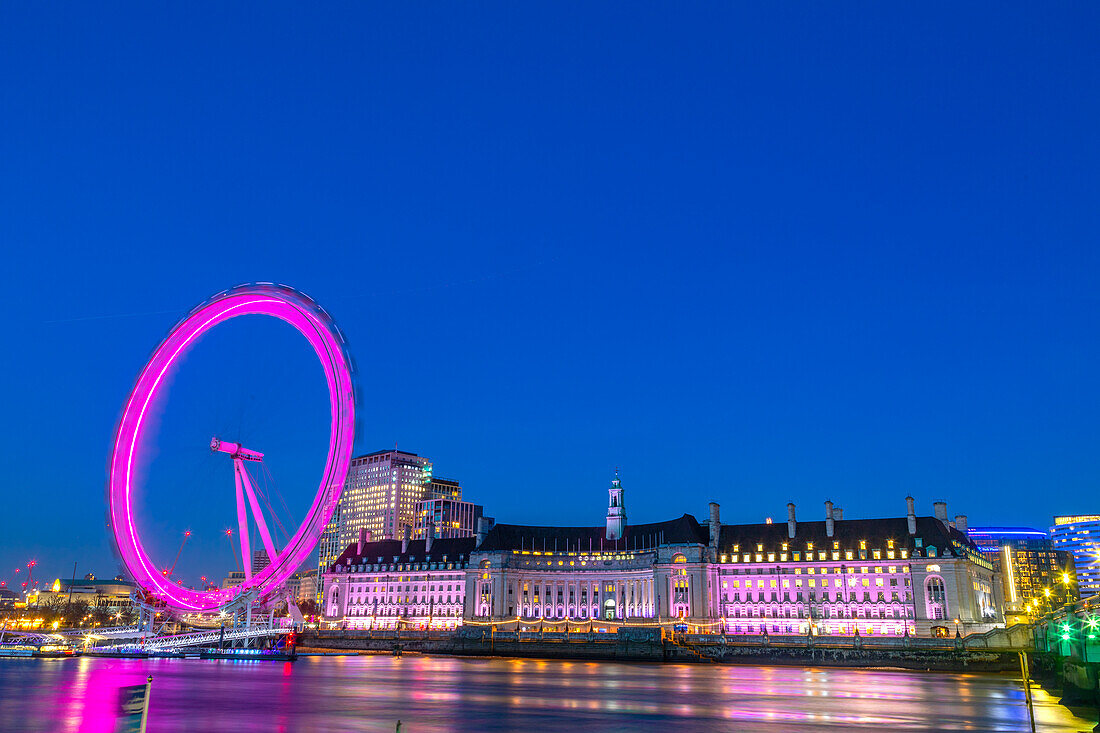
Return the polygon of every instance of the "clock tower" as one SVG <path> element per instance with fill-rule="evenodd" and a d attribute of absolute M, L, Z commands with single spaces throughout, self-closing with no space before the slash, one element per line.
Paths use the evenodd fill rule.
<path fill-rule="evenodd" d="M 609 505 L 606 520 L 606 540 L 620 540 L 625 532 L 627 518 L 623 501 L 623 491 L 617 468 L 615 476 L 609 489 Z"/>

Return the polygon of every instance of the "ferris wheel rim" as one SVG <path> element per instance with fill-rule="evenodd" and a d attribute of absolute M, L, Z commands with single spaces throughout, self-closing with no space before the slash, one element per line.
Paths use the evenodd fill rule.
<path fill-rule="evenodd" d="M 129 393 L 115 433 L 108 475 L 109 522 L 121 560 L 137 584 L 173 608 L 189 612 L 217 611 L 249 594 L 260 596 L 280 586 L 298 568 L 315 547 L 338 502 L 350 464 L 355 424 L 355 396 L 352 363 L 344 337 L 329 314 L 306 295 L 290 287 L 271 283 L 253 283 L 223 291 L 202 302 L 181 319 L 153 351 Z M 144 548 L 134 518 L 132 500 L 134 459 L 145 425 L 145 413 L 158 392 L 165 374 L 193 342 L 221 323 L 243 315 L 266 315 L 290 324 L 310 343 L 324 370 L 329 393 L 330 431 L 325 467 L 316 496 L 301 525 L 265 569 L 236 587 L 211 591 L 181 588 L 157 571 Z"/>

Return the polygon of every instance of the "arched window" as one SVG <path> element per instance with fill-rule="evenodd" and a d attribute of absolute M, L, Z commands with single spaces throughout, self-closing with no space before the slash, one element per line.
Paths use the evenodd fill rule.
<path fill-rule="evenodd" d="M 947 618 L 949 611 L 946 600 L 946 593 L 943 579 L 938 576 L 929 576 L 925 582 L 925 596 L 928 618 L 934 620 L 941 620 Z"/>

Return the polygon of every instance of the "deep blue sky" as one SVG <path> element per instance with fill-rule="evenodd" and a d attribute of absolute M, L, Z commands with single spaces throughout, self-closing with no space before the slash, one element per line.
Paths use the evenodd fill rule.
<path fill-rule="evenodd" d="M 273 280 L 298 286 L 325 305 L 345 330 L 360 369 L 363 407 L 362 451 L 397 445 L 426 455 L 502 522 L 600 523 L 613 468 L 621 465 L 630 520 L 653 521 L 721 502 L 725 521 L 758 521 L 797 501 L 801 517 L 818 518 L 828 497 L 854 516 L 900 515 L 910 491 L 924 513 L 937 498 L 975 523 L 1047 524 L 1053 513 L 1099 511 L 1100 141 L 1100 8 L 1090 3 L 889 6 L 885 4 L 275 4 L 227 7 L 158 5 L 5 5 L 0 12 L 0 267 L 6 318 L 0 433 L 0 579 L 34 556 L 43 576 L 117 570 L 104 520 L 105 464 L 118 411 L 145 357 L 181 314 L 214 292 L 244 281 Z M 180 372 L 151 452 L 146 516 L 160 555 L 173 555 L 182 527 L 204 531 L 180 563 L 185 578 L 224 574 L 234 561 L 218 531 L 232 522 L 232 472 L 204 448 L 212 432 L 243 434 L 268 453 L 273 476 L 292 506 L 308 497 L 323 443 L 318 375 L 294 335 L 261 321 L 210 335 Z"/>

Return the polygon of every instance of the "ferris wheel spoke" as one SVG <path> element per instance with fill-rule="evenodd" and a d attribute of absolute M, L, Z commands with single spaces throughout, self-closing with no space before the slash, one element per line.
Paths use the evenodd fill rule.
<path fill-rule="evenodd" d="M 257 526 L 270 563 L 275 563 L 277 553 L 261 509 L 257 500 L 255 492 L 244 464 L 242 461 L 239 465 L 239 470 Z"/>

